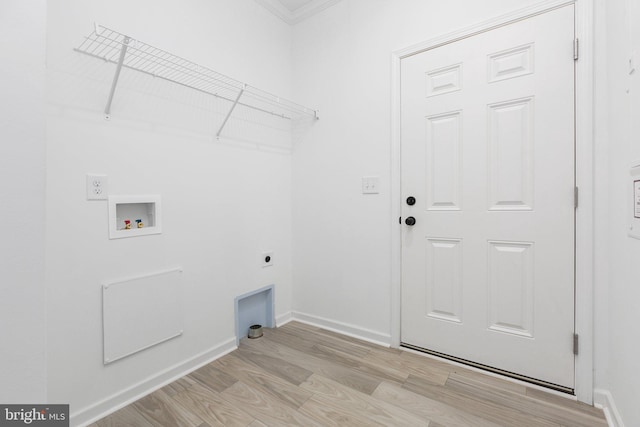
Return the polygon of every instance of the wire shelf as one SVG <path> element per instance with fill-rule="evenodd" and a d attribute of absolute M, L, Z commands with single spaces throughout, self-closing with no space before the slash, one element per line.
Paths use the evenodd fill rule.
<path fill-rule="evenodd" d="M 318 119 L 317 111 L 251 86 L 198 64 L 103 26 L 96 25 L 94 30 L 85 39 L 75 51 L 115 64 L 117 68 L 108 102 L 104 113 L 109 119 L 111 106 L 121 68 L 133 70 L 205 93 L 232 103 L 231 108 L 216 136 L 219 136 L 234 108 L 238 105 L 285 119 L 293 120 L 308 117 Z"/>

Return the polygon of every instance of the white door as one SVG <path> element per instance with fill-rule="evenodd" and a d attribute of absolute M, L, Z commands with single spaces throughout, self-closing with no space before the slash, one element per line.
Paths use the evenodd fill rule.
<path fill-rule="evenodd" d="M 574 182 L 574 6 L 569 6 L 476 35 L 401 60 L 402 240 L 402 294 L 401 343 L 521 375 L 573 390 L 574 386 Z M 405 225 L 409 216 L 415 218 L 415 225 Z"/>

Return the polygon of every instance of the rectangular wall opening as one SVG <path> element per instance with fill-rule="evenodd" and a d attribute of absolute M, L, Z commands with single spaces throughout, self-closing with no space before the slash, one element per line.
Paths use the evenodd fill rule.
<path fill-rule="evenodd" d="M 236 345 L 239 345 L 241 338 L 247 337 L 250 326 L 258 324 L 271 329 L 275 326 L 274 309 L 274 285 L 270 285 L 263 288 L 242 295 L 235 298 Z"/>

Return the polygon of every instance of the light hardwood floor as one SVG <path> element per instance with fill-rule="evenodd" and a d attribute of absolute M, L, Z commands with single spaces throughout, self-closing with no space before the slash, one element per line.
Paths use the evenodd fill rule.
<path fill-rule="evenodd" d="M 526 426 L 607 426 L 602 411 L 584 404 L 409 352 L 386 348 L 317 328 L 294 322 L 277 329 L 265 330 L 264 337 L 252 340 L 244 339 L 237 350 L 95 423 L 91 427 L 125 426 L 129 427 L 170 426 L 212 427 L 217 426 L 357 426 L 361 425 L 451 427 Z"/>

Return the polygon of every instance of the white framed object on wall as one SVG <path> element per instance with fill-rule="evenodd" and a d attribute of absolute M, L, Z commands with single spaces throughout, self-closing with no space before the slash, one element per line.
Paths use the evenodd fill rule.
<path fill-rule="evenodd" d="M 106 365 L 182 335 L 183 331 L 183 312 L 181 300 L 181 285 L 182 267 L 104 282 L 102 286 L 103 312 L 103 334 L 104 364 Z"/>
<path fill-rule="evenodd" d="M 126 196 L 109 196 L 108 202 L 109 208 L 109 238 L 112 239 L 158 234 L 162 233 L 162 219 L 161 196 L 157 195 L 150 195 L 132 196 L 128 195 Z"/>

